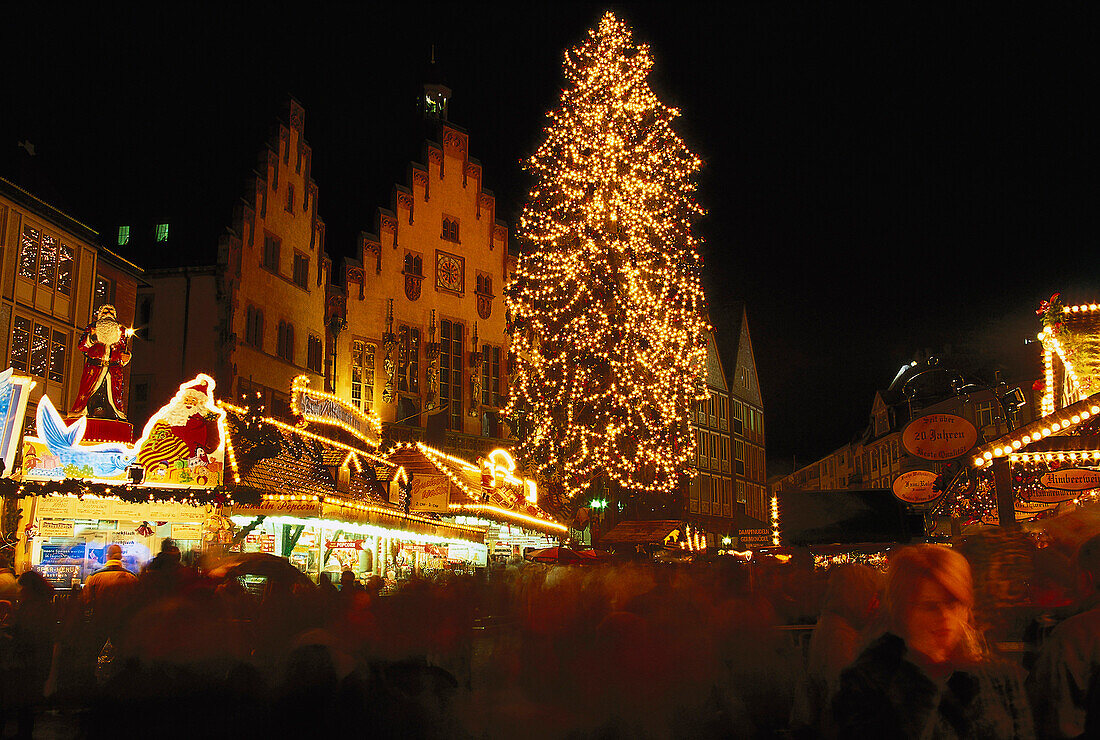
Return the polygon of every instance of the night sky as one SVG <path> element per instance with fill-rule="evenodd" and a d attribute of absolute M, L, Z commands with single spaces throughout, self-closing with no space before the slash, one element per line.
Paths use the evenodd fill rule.
<path fill-rule="evenodd" d="M 1057 290 L 1071 303 L 1100 300 L 1097 254 L 1097 18 L 1086 11 L 940 10 L 925 4 L 873 9 L 768 3 L 731 9 L 725 4 L 444 4 L 385 9 L 374 3 L 323 6 L 301 2 L 230 9 L 204 5 L 166 11 L 159 5 L 7 8 L 0 51 L 6 82 L 0 121 L 0 173 L 100 230 L 109 245 L 119 224 L 169 220 L 183 257 L 211 248 L 225 226 L 287 94 L 303 103 L 330 255 L 348 255 L 360 230 L 373 230 L 375 208 L 389 205 L 392 183 L 404 181 L 407 161 L 419 157 L 422 133 L 415 106 L 433 43 L 445 81 L 454 89 L 449 119 L 470 131 L 470 154 L 484 163 L 485 183 L 498 197 L 498 216 L 515 224 L 530 182 L 518 164 L 538 143 L 544 113 L 557 104 L 562 50 L 577 43 L 608 6 L 623 16 L 653 49 L 657 65 L 650 81 L 664 101 L 682 108 L 679 131 L 706 163 L 698 196 L 710 213 L 697 227 L 706 238 L 704 278 L 715 324 L 721 333 L 730 301 L 746 300 L 765 404 L 770 474 L 838 447 L 863 428 L 875 388 L 887 386 L 900 365 L 922 349 L 970 356 L 979 370 L 1038 376 L 1034 306 Z M 34 158 L 16 144 L 31 141 Z"/>

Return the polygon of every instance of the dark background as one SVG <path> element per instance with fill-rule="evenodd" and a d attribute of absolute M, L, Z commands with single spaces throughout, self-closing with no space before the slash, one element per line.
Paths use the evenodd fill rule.
<path fill-rule="evenodd" d="M 8 7 L 0 32 L 5 98 L 0 114 L 0 172 L 99 230 L 110 245 L 118 225 L 169 221 L 181 258 L 213 248 L 287 93 L 303 103 L 329 253 L 337 260 L 351 250 L 358 230 L 373 230 L 375 208 L 389 205 L 392 184 L 404 181 L 406 162 L 420 155 L 416 103 L 432 45 L 453 95 L 449 119 L 471 131 L 470 151 L 485 165 L 485 184 L 498 196 L 498 215 L 515 225 L 529 182 L 518 164 L 538 143 L 544 113 L 557 103 L 562 50 L 579 42 L 607 6 L 617 10 L 653 50 L 657 64 L 650 81 L 664 101 L 683 109 L 679 132 L 706 161 L 698 196 L 710 213 L 697 228 L 706 238 L 704 279 L 721 344 L 731 301 L 746 300 L 764 398 L 771 473 L 839 447 L 865 425 L 873 396 L 916 351 L 953 352 L 989 381 L 995 366 L 1027 379 L 1038 376 L 1035 305 L 1057 290 L 1071 303 L 1097 300 L 1096 17 L 1082 7 L 1016 9 L 1002 5 L 967 10 L 908 4 L 856 9 L 843 5 L 651 3 L 411 4 L 399 10 L 374 4 L 120 5 Z M 16 145 L 25 139 L 35 146 L 34 158 Z"/>
<path fill-rule="evenodd" d="M 803 546 L 842 543 L 867 543 L 908 542 L 925 534 L 923 516 L 909 512 L 909 507 L 893 496 L 889 490 L 863 490 L 855 491 L 834 490 L 830 491 L 780 491 L 777 495 L 783 545 Z"/>

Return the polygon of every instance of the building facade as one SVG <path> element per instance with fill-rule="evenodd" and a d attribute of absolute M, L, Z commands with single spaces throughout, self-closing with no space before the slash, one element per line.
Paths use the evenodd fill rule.
<path fill-rule="evenodd" d="M 138 298 L 143 318 L 144 349 L 134 360 L 140 379 L 135 391 L 149 399 L 146 412 L 154 410 L 174 391 L 180 377 L 191 377 L 198 371 L 212 372 L 220 396 L 254 404 L 258 399 L 274 415 L 289 416 L 289 390 L 295 377 L 306 374 L 315 388 L 323 388 L 326 296 L 331 265 L 324 251 L 324 223 L 318 215 L 318 189 L 311 177 L 311 149 L 304 136 L 304 108 L 291 99 L 269 142 L 259 155 L 258 165 L 212 258 L 192 260 L 190 265 L 148 270 L 149 287 Z M 182 254 L 188 254 L 187 245 L 180 245 Z"/>
<path fill-rule="evenodd" d="M 957 415 L 972 423 L 978 432 L 978 443 L 997 438 L 1014 428 L 1031 421 L 1036 411 L 1035 403 L 1020 403 L 1032 394 L 1021 384 L 996 383 L 993 387 L 966 382 L 959 373 L 940 366 L 934 357 L 903 366 L 889 387 L 875 392 L 866 429 L 853 441 L 773 482 L 773 491 L 792 490 L 834 490 L 889 489 L 900 474 L 919 469 L 929 469 L 929 461 L 909 455 L 902 442 L 902 435 L 910 420 L 933 413 Z"/>
<path fill-rule="evenodd" d="M 732 469 L 739 545 L 743 548 L 762 544 L 769 517 L 770 506 L 767 485 L 765 446 L 765 421 L 763 401 L 747 317 L 747 307 L 740 305 L 740 321 L 737 327 L 736 359 L 730 384 L 730 422 L 732 442 Z"/>
<path fill-rule="evenodd" d="M 693 421 L 696 442 L 695 475 L 686 482 L 686 521 L 705 535 L 710 543 L 720 542 L 735 529 L 734 474 L 731 464 L 733 443 L 730 420 L 730 394 L 713 332 L 708 332 L 706 379 L 709 397 L 696 405 Z"/>
<path fill-rule="evenodd" d="M 5 367 L 36 379 L 27 414 L 32 419 L 40 396 L 47 394 L 63 414 L 75 399 L 84 364 L 78 345 L 83 331 L 100 305 L 115 305 L 118 320 L 127 327 L 134 325 L 136 294 L 144 271 L 104 246 L 94 230 L 10 182 L 0 178 L 0 349 Z M 129 380 L 131 365 L 123 368 L 123 377 Z M 120 407 L 125 410 L 131 398 L 126 397 Z"/>
<path fill-rule="evenodd" d="M 433 84 L 424 99 L 433 103 L 425 112 L 433 121 L 436 135 L 425 143 L 423 161 L 409 164 L 407 182 L 394 188 L 391 208 L 377 210 L 374 233 L 361 233 L 356 257 L 344 263 L 342 292 L 330 292 L 330 316 L 337 317 L 343 309 L 343 321 L 331 320 L 329 385 L 336 394 L 361 409 L 379 414 L 387 437 L 398 440 L 428 439 L 451 453 L 476 456 L 500 445 L 507 436 L 500 413 L 507 390 L 509 341 L 501 292 L 512 266 L 507 225 L 495 218 L 495 197 L 482 186 L 482 166 L 469 156 L 468 134 L 446 120 L 448 89 Z"/>

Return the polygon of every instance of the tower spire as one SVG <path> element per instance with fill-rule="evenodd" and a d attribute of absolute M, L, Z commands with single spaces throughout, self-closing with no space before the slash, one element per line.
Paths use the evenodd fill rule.
<path fill-rule="evenodd" d="M 434 44 L 432 43 L 430 53 L 430 62 L 423 87 L 422 109 L 426 119 L 437 121 L 448 121 L 448 106 L 452 92 L 450 88 L 444 84 L 441 73 L 437 64 Z"/>

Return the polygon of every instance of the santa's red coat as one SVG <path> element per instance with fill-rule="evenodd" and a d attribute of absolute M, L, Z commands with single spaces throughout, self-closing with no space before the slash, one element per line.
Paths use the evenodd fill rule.
<path fill-rule="evenodd" d="M 107 382 L 107 397 L 118 418 L 125 419 L 123 394 L 124 390 L 124 381 L 123 368 L 129 361 L 131 356 L 126 347 L 126 337 L 123 333 L 119 340 L 110 347 L 92 338 L 91 334 L 95 327 L 95 323 L 91 323 L 85 329 L 78 347 L 86 358 L 77 395 L 71 409 L 70 416 L 77 416 L 86 412 L 89 399 L 103 384 Z"/>

